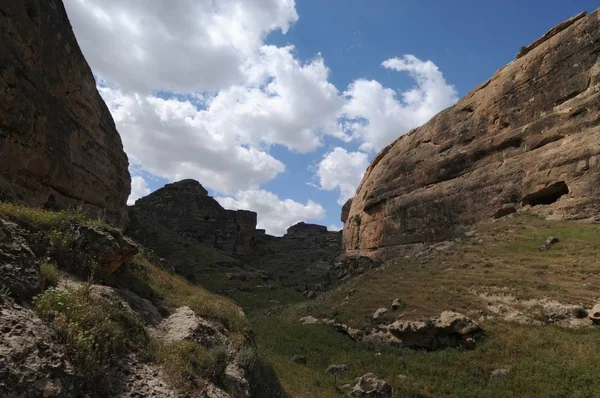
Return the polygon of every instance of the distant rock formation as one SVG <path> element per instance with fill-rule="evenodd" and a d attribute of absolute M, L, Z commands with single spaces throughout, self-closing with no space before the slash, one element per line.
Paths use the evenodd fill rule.
<path fill-rule="evenodd" d="M 209 196 L 207 191 L 199 182 L 189 179 L 169 184 L 145 197 L 137 200 L 131 211 L 141 213 L 183 236 L 228 252 L 234 254 L 245 254 L 250 252 L 255 235 L 257 219 L 257 213 L 244 210 L 226 210 L 213 198 Z"/>
<path fill-rule="evenodd" d="M 426 124 L 402 136 L 379 153 L 368 168 L 354 198 L 342 210 L 345 249 L 351 252 L 374 253 L 385 257 L 409 251 L 420 245 L 453 238 L 465 232 L 471 224 L 524 210 L 554 219 L 595 219 L 600 213 L 600 30 L 600 10 L 585 17 L 579 15 L 560 25 L 532 45 L 514 61 L 499 70 L 492 78 L 475 89 L 455 105 L 441 112 Z"/>
<path fill-rule="evenodd" d="M 93 75 L 79 48 L 61 0 L 0 1 L 0 105 L 0 200 L 19 201 L 30 205 L 56 209 L 80 206 L 92 216 L 105 216 L 109 222 L 123 225 L 127 220 L 126 201 L 130 192 L 130 178 L 127 159 L 121 140 L 109 111 L 97 90 Z"/>

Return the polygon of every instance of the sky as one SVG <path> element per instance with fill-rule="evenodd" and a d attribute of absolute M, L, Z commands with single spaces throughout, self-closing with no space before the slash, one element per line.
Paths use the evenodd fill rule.
<path fill-rule="evenodd" d="M 110 109 L 129 158 L 133 185 L 129 204 L 166 184 L 186 178 L 197 179 L 225 208 L 255 210 L 258 214 L 258 227 L 280 236 L 288 227 L 300 221 L 319 223 L 333 230 L 341 229 L 341 206 L 353 195 L 366 169 L 378 151 L 406 132 L 423 124 L 493 75 L 496 70 L 513 60 L 520 47 L 534 41 L 554 25 L 584 10 L 592 11 L 600 5 L 597 0 L 509 0 L 497 1 L 455 0 L 64 0 L 78 42 L 94 73 L 99 91 Z"/>

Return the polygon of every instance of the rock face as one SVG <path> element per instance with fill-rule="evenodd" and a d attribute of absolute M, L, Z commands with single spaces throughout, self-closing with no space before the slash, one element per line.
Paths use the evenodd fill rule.
<path fill-rule="evenodd" d="M 596 11 L 587 17 L 576 19 L 547 35 L 545 41 L 538 41 L 527 53 L 499 70 L 492 78 L 475 89 L 455 105 L 443 111 L 422 127 L 409 132 L 381 151 L 368 168 L 349 209 L 343 211 L 345 249 L 351 251 L 375 251 L 384 257 L 423 243 L 443 241 L 463 234 L 471 224 L 519 211 L 528 211 L 553 219 L 594 219 L 600 212 L 600 34 L 600 12 Z"/>
<path fill-rule="evenodd" d="M 169 184 L 147 196 L 136 201 L 133 210 L 139 212 L 176 232 L 180 235 L 234 254 L 244 254 L 250 252 L 256 229 L 257 216 L 254 212 L 242 210 L 225 210 L 214 198 L 210 197 L 201 184 L 194 180 L 183 180 L 175 183 Z"/>
<path fill-rule="evenodd" d="M 92 216 L 105 216 L 109 222 L 122 225 L 127 221 L 126 201 L 130 192 L 130 176 L 128 172 L 128 162 L 121 140 L 109 111 L 97 90 L 93 75 L 78 46 L 61 0 L 30 0 L 26 1 L 5 1 L 0 4 L 0 108 L 0 200 L 12 200 L 51 209 L 80 206 Z"/>

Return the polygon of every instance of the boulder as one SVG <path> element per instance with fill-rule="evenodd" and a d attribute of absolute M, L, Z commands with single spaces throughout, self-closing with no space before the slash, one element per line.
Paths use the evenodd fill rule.
<path fill-rule="evenodd" d="M 356 398 L 392 398 L 392 388 L 386 381 L 379 378 L 370 372 L 356 379 L 356 384 L 350 393 L 349 396 Z"/>
<path fill-rule="evenodd" d="M 349 368 L 349 366 L 345 364 L 333 364 L 329 365 L 326 371 L 326 372 L 331 374 L 334 375 L 339 375 L 339 374 L 347 372 Z"/>
<path fill-rule="evenodd" d="M 375 320 L 377 320 L 388 312 L 388 309 L 383 307 L 378 309 L 374 312 L 374 313 L 372 317 Z"/>
<path fill-rule="evenodd" d="M 595 304 L 592 309 L 588 314 L 589 319 L 596 325 L 600 325 L 600 304 Z"/>
<path fill-rule="evenodd" d="M 550 249 L 552 245 L 553 245 L 559 242 L 559 239 L 555 237 L 551 236 L 552 237 L 547 238 L 547 240 L 541 245 L 537 248 L 541 251 L 546 251 Z"/>
<path fill-rule="evenodd" d="M 193 310 L 186 306 L 178 308 L 157 327 L 162 334 L 162 340 L 169 342 L 177 342 L 185 340 L 191 340 L 204 347 L 208 348 L 219 345 L 225 345 L 227 342 L 227 338 L 222 332 L 220 327 L 204 319 L 197 316 Z"/>
<path fill-rule="evenodd" d="M 473 90 L 456 104 L 433 117 L 428 123 L 401 136 L 379 153 L 368 167 L 351 203 L 349 211 L 344 210 L 343 243 L 346 251 L 353 253 L 371 252 L 383 259 L 413 253 L 424 245 L 454 239 L 461 236 L 477 223 L 513 212 L 510 206 L 547 218 L 593 220 L 600 212 L 600 122 L 597 114 L 600 104 L 600 69 L 597 62 L 600 49 L 600 10 L 587 16 L 575 18 L 539 42 L 526 54 L 497 71 L 492 78 Z"/>
<path fill-rule="evenodd" d="M 480 325 L 464 315 L 450 311 L 444 311 L 440 316 L 429 320 L 423 321 L 399 320 L 387 326 L 388 332 L 400 341 L 402 345 L 411 348 L 418 348 L 430 350 L 434 350 L 449 347 L 456 347 L 471 348 L 474 344 L 481 331 Z"/>
<path fill-rule="evenodd" d="M 139 250 L 136 244 L 130 239 L 122 234 L 119 230 L 108 227 L 94 227 L 86 225 L 74 225 L 72 231 L 67 232 L 74 238 L 73 247 L 74 251 L 84 253 L 97 263 L 104 272 L 111 273 L 115 272 L 122 264 L 133 259 Z"/>
<path fill-rule="evenodd" d="M 80 207 L 94 218 L 104 217 L 113 224 L 124 225 L 127 221 L 127 199 L 129 195 L 131 179 L 128 170 L 128 159 L 108 108 L 98 92 L 93 74 L 81 52 L 61 0 L 30 0 L 26 1 L 4 1 L 0 3 L 0 110 L 0 199 L 15 200 L 32 206 L 59 209 Z"/>

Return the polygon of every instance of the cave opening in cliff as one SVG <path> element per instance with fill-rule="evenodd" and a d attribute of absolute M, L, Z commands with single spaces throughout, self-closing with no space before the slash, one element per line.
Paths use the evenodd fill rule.
<path fill-rule="evenodd" d="M 522 199 L 522 205 L 525 206 L 549 205 L 556 202 L 561 197 L 569 193 L 569 189 L 567 185 L 564 181 L 560 181 L 553 184 L 547 187 L 535 192 L 527 195 Z"/>

